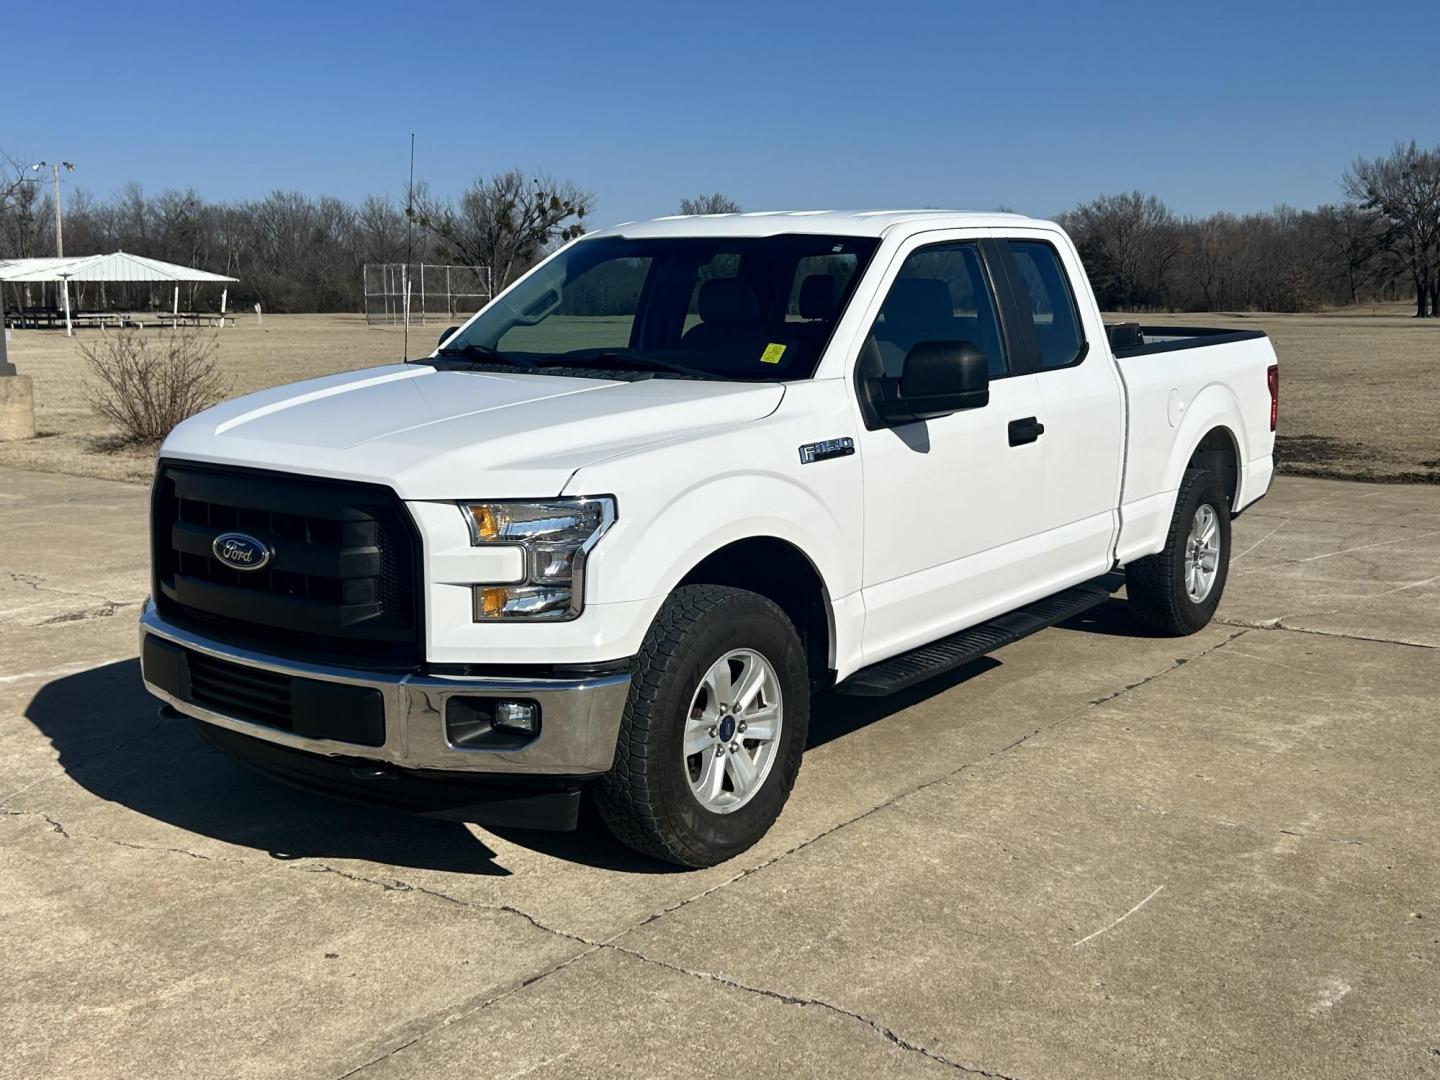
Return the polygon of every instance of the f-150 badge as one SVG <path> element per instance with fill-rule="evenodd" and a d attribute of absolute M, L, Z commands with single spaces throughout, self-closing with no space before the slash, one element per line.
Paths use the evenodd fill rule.
<path fill-rule="evenodd" d="M 843 437 L 803 445 L 799 447 L 800 463 L 805 464 L 828 459 L 852 455 L 855 451 L 853 438 Z"/>

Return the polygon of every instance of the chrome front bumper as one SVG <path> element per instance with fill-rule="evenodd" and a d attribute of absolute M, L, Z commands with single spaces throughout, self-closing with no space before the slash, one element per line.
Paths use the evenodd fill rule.
<path fill-rule="evenodd" d="M 336 740 L 311 738 L 225 714 L 180 699 L 145 678 L 146 689 L 181 713 L 220 727 L 302 751 L 336 757 L 369 759 L 409 769 L 449 770 L 458 772 L 576 776 L 603 774 L 612 766 L 621 718 L 630 683 L 628 673 L 583 679 L 535 679 L 500 677 L 442 677 L 407 674 L 384 675 L 284 660 L 207 639 L 164 621 L 148 601 L 140 619 L 141 657 L 146 636 L 152 635 L 179 646 L 229 662 L 286 676 L 378 689 L 384 700 L 385 740 L 382 746 L 370 746 Z M 457 693 L 470 697 L 524 698 L 540 704 L 541 732 L 533 741 L 517 749 L 475 749 L 455 747 L 447 740 L 444 721 L 446 700 Z"/>

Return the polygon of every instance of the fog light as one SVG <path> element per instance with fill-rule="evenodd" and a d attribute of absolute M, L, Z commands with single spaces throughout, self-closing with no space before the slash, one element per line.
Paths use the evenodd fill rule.
<path fill-rule="evenodd" d="M 540 706 L 532 700 L 508 700 L 466 695 L 452 695 L 447 700 L 445 708 L 445 728 L 448 742 L 457 749 L 476 750 L 511 750 L 520 748 L 536 737 L 540 729 Z"/>
<path fill-rule="evenodd" d="M 496 703 L 494 718 L 495 727 L 527 735 L 536 735 L 539 730 L 539 708 L 534 702 L 501 701 Z"/>

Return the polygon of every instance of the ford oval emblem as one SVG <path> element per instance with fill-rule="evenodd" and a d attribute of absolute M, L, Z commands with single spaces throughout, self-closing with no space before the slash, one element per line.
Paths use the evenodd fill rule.
<path fill-rule="evenodd" d="M 237 571 L 256 571 L 266 566 L 274 554 L 263 542 L 249 535 L 235 532 L 228 532 L 217 536 L 212 543 L 213 555 L 223 564 Z"/>

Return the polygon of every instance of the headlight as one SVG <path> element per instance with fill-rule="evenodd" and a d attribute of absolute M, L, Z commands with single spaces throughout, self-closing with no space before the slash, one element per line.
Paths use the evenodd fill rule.
<path fill-rule="evenodd" d="M 565 620 L 578 616 L 583 608 L 583 575 L 586 556 L 617 517 L 614 497 L 600 497 L 517 502 L 505 501 L 460 504 L 469 525 L 473 545 L 504 544 L 522 547 L 524 560 L 524 580 L 518 584 L 477 584 L 474 589 L 474 617 L 475 621 L 527 620 Z"/>

